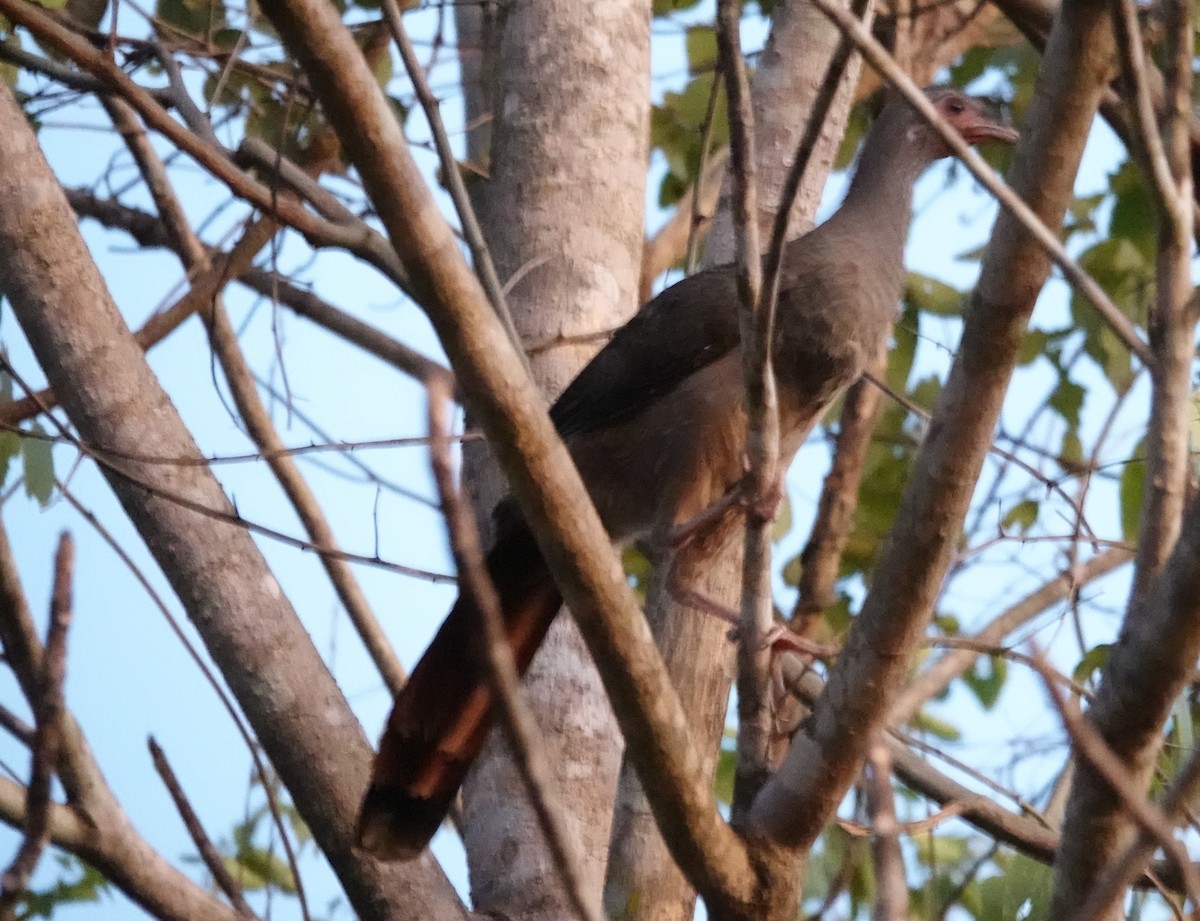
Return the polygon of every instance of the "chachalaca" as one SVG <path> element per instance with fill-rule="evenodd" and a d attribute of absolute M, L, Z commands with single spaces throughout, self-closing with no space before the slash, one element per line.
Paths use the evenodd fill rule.
<path fill-rule="evenodd" d="M 739 347 L 738 300 L 734 268 L 728 265 L 694 274 L 660 293 L 620 330 L 569 386 L 549 411 L 613 540 L 621 545 L 648 535 L 658 541 L 720 500 L 744 475 L 746 413 Z M 906 278 L 902 255 L 911 219 L 913 184 L 929 165 L 951 153 L 941 137 L 899 96 L 885 105 L 864 143 L 856 171 L 842 206 L 827 222 L 787 246 L 782 263 L 773 354 L 779 401 L 782 469 L 836 397 L 855 380 L 890 335 Z M 383 858 L 413 858 L 421 852 L 443 820 L 491 725 L 491 700 L 477 611 L 461 595 L 396 701 L 380 743 L 358 828 L 359 846 Z M 496 510 L 497 536 L 485 563 L 498 591 L 507 632 L 519 669 L 524 673 L 560 607 L 561 597 L 533 536 L 512 499 L 506 499 Z M 943 87 L 926 91 L 942 116 L 968 143 L 1015 140 L 1018 134 L 992 117 L 983 101 Z"/>

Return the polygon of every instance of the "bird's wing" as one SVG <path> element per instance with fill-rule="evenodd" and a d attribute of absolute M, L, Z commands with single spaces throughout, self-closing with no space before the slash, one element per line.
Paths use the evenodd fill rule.
<path fill-rule="evenodd" d="M 550 415 L 562 438 L 602 428 L 630 417 L 670 391 L 689 376 L 736 348 L 739 342 L 736 281 L 728 268 L 705 271 L 687 278 L 669 288 L 647 303 L 580 372 L 551 408 Z"/>

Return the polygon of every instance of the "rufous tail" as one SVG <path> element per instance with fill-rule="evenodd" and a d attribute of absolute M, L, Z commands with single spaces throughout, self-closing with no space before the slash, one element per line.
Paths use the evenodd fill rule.
<path fill-rule="evenodd" d="M 362 805 L 357 832 L 358 846 L 383 859 L 412 859 L 418 856 L 443 822 L 470 767 L 480 751 L 492 722 L 492 694 L 487 679 L 487 667 L 478 610 L 461 595 L 393 704 L 373 765 L 371 783 Z M 561 598 L 529 529 L 514 509 L 505 509 L 496 545 L 485 561 L 499 595 L 505 627 L 519 671 L 524 674 L 561 604 Z"/>

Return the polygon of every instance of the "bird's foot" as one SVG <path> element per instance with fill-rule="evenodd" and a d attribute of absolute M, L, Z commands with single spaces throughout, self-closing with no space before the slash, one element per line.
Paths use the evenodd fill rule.
<path fill-rule="evenodd" d="M 668 534 L 667 543 L 671 550 L 678 550 L 691 543 L 706 530 L 722 521 L 731 510 L 743 508 L 745 503 L 740 491 L 740 484 L 735 484 L 721 497 L 692 518 L 674 526 Z"/>
<path fill-rule="evenodd" d="M 694 517 L 674 527 L 668 535 L 668 546 L 674 551 L 689 544 L 708 528 L 722 521 L 731 512 L 746 514 L 754 521 L 761 524 L 769 523 L 775 519 L 785 496 L 782 478 L 775 478 L 769 488 L 760 495 L 752 497 L 749 492 L 747 479 L 743 478 L 729 487 L 723 495 Z"/>
<path fill-rule="evenodd" d="M 788 652 L 810 659 L 829 660 L 839 651 L 834 647 L 818 643 L 793 631 L 783 624 L 776 624 L 762 637 L 762 647 L 770 647 L 773 656 Z M 675 601 L 726 622 L 730 627 L 727 635 L 730 641 L 737 642 L 740 636 L 741 626 L 740 614 L 736 610 L 679 583 L 673 578 L 668 578 L 668 592 Z"/>

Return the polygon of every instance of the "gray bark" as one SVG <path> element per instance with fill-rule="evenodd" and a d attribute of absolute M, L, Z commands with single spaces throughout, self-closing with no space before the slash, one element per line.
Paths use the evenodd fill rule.
<path fill-rule="evenodd" d="M 642 0 L 609 0 L 585 5 L 539 0 L 512 5 L 503 17 L 500 39 L 482 28 L 471 41 L 483 48 L 499 44 L 500 73 L 491 132 L 490 181 L 477 187 L 475 198 L 502 282 L 517 278 L 507 298 L 540 388 L 552 399 L 605 341 L 604 332 L 619 325 L 634 311 L 641 251 L 649 93 L 649 6 Z M 528 696 L 535 709 L 585 858 L 591 898 L 599 898 L 622 742 L 598 676 L 572 620 L 559 617 L 525 681 Z M 524 918 L 558 918 L 567 914 L 566 898 L 547 872 L 549 865 L 529 804 L 513 795 L 520 785 L 496 732 L 464 790 L 465 835 L 476 908 Z M 472 487 L 482 508 L 489 508 L 500 491 L 477 460 Z"/>
<path fill-rule="evenodd" d="M 196 512 L 198 506 L 226 516 L 233 510 L 118 312 L 78 232 L 75 217 L 10 92 L 0 87 L 0 199 L 7 203 L 0 211 L 0 283 L 43 369 L 83 442 L 132 455 L 195 458 L 195 466 L 122 463 L 119 471 L 105 464 L 104 474 L 184 606 L 361 917 L 461 918 L 464 911 L 448 882 L 431 861 L 388 868 L 351 851 L 352 831 L 371 752 L 364 734 L 249 535 L 243 529 Z"/>

